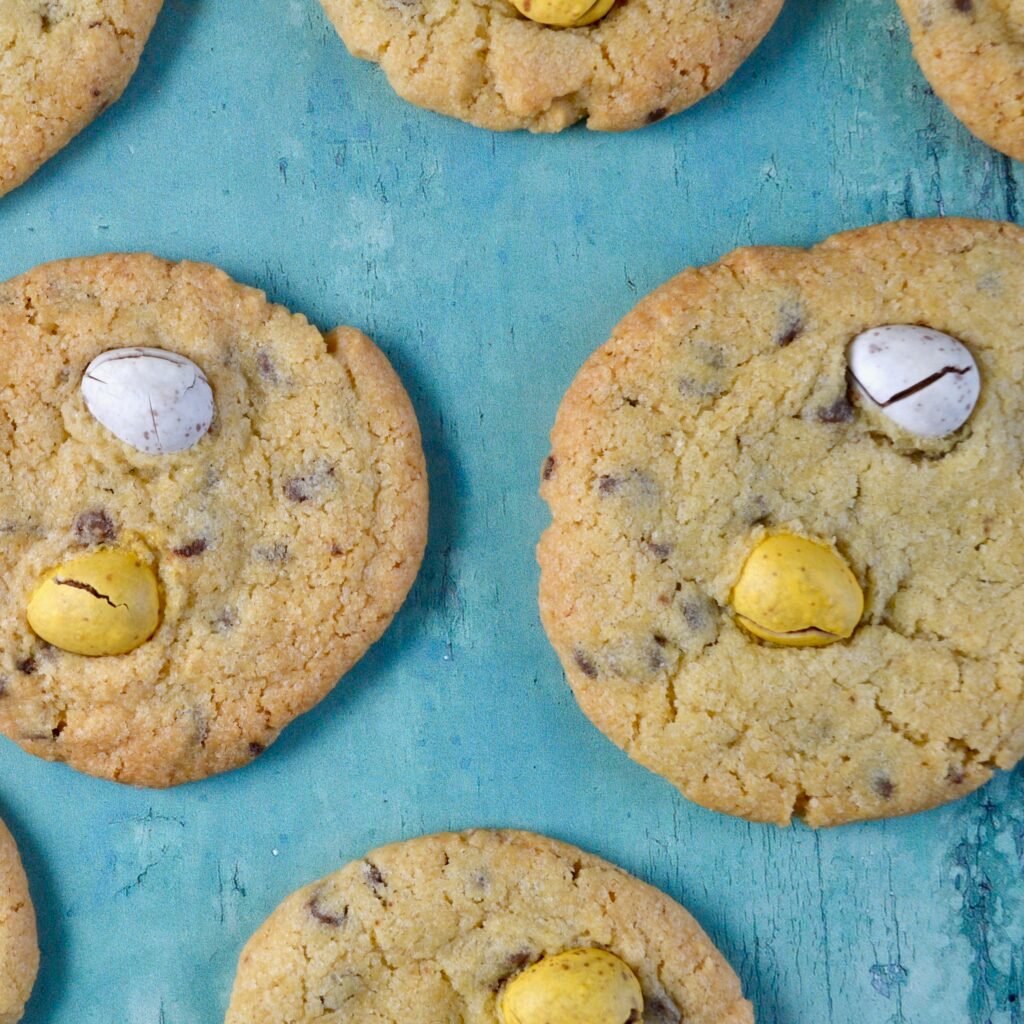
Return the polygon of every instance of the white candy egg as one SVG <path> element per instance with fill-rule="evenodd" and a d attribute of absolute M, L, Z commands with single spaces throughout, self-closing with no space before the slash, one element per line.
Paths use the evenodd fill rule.
<path fill-rule="evenodd" d="M 182 451 L 195 445 L 209 429 L 214 415 L 214 402 L 211 388 L 203 371 L 186 357 L 157 348 L 123 348 L 109 350 L 96 357 L 86 369 L 81 384 L 83 398 L 91 414 L 120 440 L 142 452 L 160 454 Z"/>
<path fill-rule="evenodd" d="M 948 435 L 960 428 L 971 415 L 980 394 L 980 376 L 976 362 L 967 347 L 956 338 L 931 328 L 914 325 L 893 324 L 876 327 L 857 336 L 850 345 L 848 353 L 850 371 L 860 392 L 894 422 L 916 436 L 936 438 Z"/>

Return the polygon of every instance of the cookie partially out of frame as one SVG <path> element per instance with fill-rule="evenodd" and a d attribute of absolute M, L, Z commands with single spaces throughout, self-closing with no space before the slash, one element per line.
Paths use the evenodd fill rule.
<path fill-rule="evenodd" d="M 26 878 L 14 840 L 4 824 L 0 820 L 0 1024 L 16 1024 L 21 1018 L 35 980 L 39 961 L 35 916 Z"/>
<path fill-rule="evenodd" d="M 287 723 L 317 703 L 383 632 L 406 596 L 422 559 L 427 519 L 427 483 L 418 427 L 407 395 L 385 356 L 358 330 L 343 327 L 326 334 L 209 265 L 165 262 L 147 255 L 109 255 L 48 264 L 0 286 L 0 731 L 33 754 L 124 783 L 163 787 L 237 767 L 260 754 Z M 45 573 L 75 557 L 104 549 L 128 550 L 156 573 L 161 619 L 153 636 L 129 653 L 92 657 L 68 652 L 39 639 L 27 620 L 26 607 Z M 80 385 L 88 363 L 108 349 L 152 346 L 193 360 L 210 380 L 216 411 L 211 430 L 187 451 L 146 455 L 115 437 L 85 406 Z"/>
<path fill-rule="evenodd" d="M 140 56 L 163 0 L 4 0 L 0 5 L 0 196 L 21 184 L 40 166 L 121 96 L 138 64 Z"/>
<path fill-rule="evenodd" d="M 773 24 L 783 0 L 620 0 L 602 20 L 583 28 L 556 28 L 526 19 L 506 0 L 322 0 L 327 13 L 352 54 L 380 64 L 397 94 L 412 103 L 493 130 L 525 129 L 554 133 L 584 118 L 591 129 L 613 131 L 637 128 L 684 110 L 720 87 L 744 61 Z"/>
<path fill-rule="evenodd" d="M 1019 0 L 898 0 L 909 26 L 914 55 L 936 93 L 974 134 L 994 148 L 1018 160 L 1024 160 L 1024 4 Z"/>
<path fill-rule="evenodd" d="M 686 271 L 644 299 L 582 368 L 558 411 L 541 488 L 554 520 L 539 545 L 542 617 L 579 703 L 593 722 L 627 752 L 707 808 L 784 825 L 796 814 L 814 826 L 907 813 L 956 799 L 1015 763 L 1024 751 L 1024 616 L 1024 231 L 1012 225 L 968 220 L 924 220 L 885 224 L 836 236 L 811 249 L 740 249 L 713 266 Z M 850 401 L 846 349 L 857 334 L 883 324 L 921 324 L 953 335 L 969 347 L 981 371 L 981 397 L 966 426 L 946 441 L 917 444 Z M 757 640 L 738 624 L 729 600 L 741 568 L 756 542 L 778 531 L 818 538 L 841 551 L 865 595 L 864 613 L 850 639 L 820 647 L 785 647 Z"/>
<path fill-rule="evenodd" d="M 593 855 L 544 837 L 523 832 L 476 830 L 424 837 L 384 847 L 288 897 L 255 934 L 243 951 L 226 1020 L 227 1024 L 263 1024 L 269 1020 L 308 1024 L 326 1019 L 411 1024 L 463 1021 L 467 1024 L 499 1024 L 498 1000 L 507 982 L 530 964 L 572 948 L 601 946 L 623 960 L 641 981 L 645 1024 L 752 1024 L 753 1014 L 734 973 L 693 918 L 668 896 Z"/>

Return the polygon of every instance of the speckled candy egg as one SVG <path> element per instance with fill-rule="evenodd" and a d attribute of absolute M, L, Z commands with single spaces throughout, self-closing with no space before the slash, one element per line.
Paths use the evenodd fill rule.
<path fill-rule="evenodd" d="M 980 375 L 975 360 L 964 344 L 954 337 L 933 329 L 916 325 L 893 324 L 873 328 L 857 336 L 849 347 L 849 367 L 859 393 L 901 428 L 921 437 L 942 437 L 957 431 L 970 417 L 980 394 Z"/>
<path fill-rule="evenodd" d="M 138 450 L 150 454 L 165 454 L 185 450 L 195 445 L 208 431 L 214 415 L 214 402 L 211 388 L 203 371 L 186 357 L 160 349 L 134 347 L 109 350 L 96 357 L 85 370 L 81 385 L 83 398 L 91 414 L 118 438 Z"/>

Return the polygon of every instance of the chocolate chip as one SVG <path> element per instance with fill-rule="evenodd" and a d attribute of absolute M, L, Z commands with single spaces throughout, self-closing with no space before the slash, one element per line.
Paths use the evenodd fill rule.
<path fill-rule="evenodd" d="M 211 625 L 213 631 L 219 633 L 228 631 L 238 625 L 239 619 L 237 612 L 233 609 L 229 608 L 225 608 L 212 620 Z"/>
<path fill-rule="evenodd" d="M 317 893 L 307 902 L 307 908 L 311 916 L 317 921 L 327 926 L 337 928 L 344 926 L 348 917 L 349 909 L 346 905 L 340 913 L 331 912 L 324 908 L 320 901 L 322 894 Z"/>
<path fill-rule="evenodd" d="M 271 545 L 259 546 L 253 549 L 253 553 L 256 558 L 271 563 L 281 563 L 287 561 L 289 554 L 289 548 L 287 543 L 278 541 Z"/>
<path fill-rule="evenodd" d="M 290 500 L 297 503 L 306 502 L 317 495 L 334 475 L 334 467 L 322 462 L 316 466 L 308 473 L 293 477 L 286 481 L 284 487 L 285 496 Z"/>
<path fill-rule="evenodd" d="M 887 800 L 891 799 L 895 791 L 895 785 L 887 775 L 881 774 L 874 778 L 872 782 L 872 789 L 881 798 Z"/>
<path fill-rule="evenodd" d="M 589 678 L 594 679 L 598 677 L 598 670 L 592 659 L 583 651 L 577 647 L 573 653 L 574 660 L 577 666 L 583 674 Z"/>
<path fill-rule="evenodd" d="M 828 424 L 834 424 L 850 422 L 854 417 L 854 409 L 847 396 L 844 394 L 829 405 L 818 409 L 816 413 L 816 419 L 820 422 Z"/>
<path fill-rule="evenodd" d="M 642 1024 L 642 1011 L 639 1009 L 632 1009 L 629 1016 L 626 1020 L 624 1024 Z"/>
<path fill-rule="evenodd" d="M 554 474 L 556 466 L 556 457 L 550 454 L 544 461 L 542 472 L 542 480 L 550 480 Z"/>
<path fill-rule="evenodd" d="M 749 525 L 753 526 L 767 524 L 770 518 L 770 511 L 764 496 L 760 495 L 756 495 L 751 500 L 746 512 L 746 520 Z"/>
<path fill-rule="evenodd" d="M 34 656 L 30 655 L 17 661 L 15 664 L 16 669 L 21 673 L 25 675 L 33 675 L 37 670 L 37 661 Z"/>
<path fill-rule="evenodd" d="M 802 322 L 794 322 L 780 330 L 775 339 L 776 343 L 781 347 L 785 347 L 792 343 L 802 332 L 804 328 Z"/>
<path fill-rule="evenodd" d="M 708 621 L 707 610 L 700 602 L 694 601 L 685 601 L 683 605 L 683 616 L 686 623 L 689 628 L 695 631 L 704 629 L 707 625 Z"/>
<path fill-rule="evenodd" d="M 75 519 L 73 528 L 76 539 L 82 545 L 94 545 L 112 541 L 116 538 L 118 530 L 116 525 L 109 515 L 103 509 L 95 509 L 82 512 Z"/>
<path fill-rule="evenodd" d="M 680 392 L 685 396 L 703 398 L 714 398 L 721 394 L 723 390 L 722 382 L 712 381 L 702 382 L 691 376 L 685 376 L 679 379 L 678 386 Z"/>
<path fill-rule="evenodd" d="M 961 766 L 957 765 L 950 765 L 946 774 L 946 778 L 949 783 L 953 785 L 961 785 L 965 780 L 965 774 Z"/>
<path fill-rule="evenodd" d="M 673 549 L 673 545 L 654 541 L 649 539 L 644 539 L 643 545 L 647 552 L 653 557 L 663 562 L 669 557 Z"/>
<path fill-rule="evenodd" d="M 0 698 L 6 696 L 9 683 L 8 677 L 4 676 L 0 676 Z"/>
<path fill-rule="evenodd" d="M 644 1001 L 645 1007 L 642 1020 L 647 1024 L 679 1024 L 682 1020 L 682 1015 L 675 1003 L 665 996 L 645 996 Z"/>
<path fill-rule="evenodd" d="M 375 890 L 377 890 L 382 887 L 386 887 L 386 883 L 383 875 L 378 866 L 372 862 L 367 861 L 364 867 L 364 876 L 368 885 Z"/>
<path fill-rule="evenodd" d="M 791 300 L 784 303 L 780 308 L 778 325 L 774 339 L 776 344 L 780 347 L 785 347 L 792 343 L 805 329 L 804 314 L 802 305 L 796 301 Z"/>
<path fill-rule="evenodd" d="M 648 668 L 653 672 L 657 672 L 665 668 L 666 664 L 665 658 L 661 648 L 664 644 L 658 644 L 658 637 L 653 637 L 654 645 L 649 648 L 647 654 L 647 658 Z"/>
<path fill-rule="evenodd" d="M 339 543 L 335 542 L 330 545 L 330 554 L 333 556 L 340 556 L 346 554 L 346 550 Z"/>
<path fill-rule="evenodd" d="M 607 496 L 616 492 L 622 484 L 622 479 L 611 475 L 603 475 L 599 478 L 598 487 L 600 494 Z"/>
<path fill-rule="evenodd" d="M 647 116 L 646 120 L 647 124 L 653 124 L 665 118 L 668 114 L 668 109 L 664 107 L 660 107 L 651 111 Z"/>
<path fill-rule="evenodd" d="M 967 14 L 972 12 L 974 8 L 973 0 L 953 0 L 953 8 L 959 12 Z"/>
<path fill-rule="evenodd" d="M 265 745 L 257 741 L 251 741 L 248 746 L 248 750 L 251 757 L 255 758 L 261 755 L 266 749 Z"/>
<path fill-rule="evenodd" d="M 207 541 L 203 538 L 196 538 L 181 546 L 172 549 L 172 553 L 178 557 L 187 558 L 195 557 L 202 554 L 207 548 Z"/>
<path fill-rule="evenodd" d="M 261 377 L 270 382 L 276 384 L 280 382 L 280 378 L 277 369 L 268 353 L 264 350 L 260 350 L 257 354 L 256 359 L 257 368 Z"/>
<path fill-rule="evenodd" d="M 492 991 L 496 992 L 514 975 L 519 973 L 537 959 L 536 954 L 527 948 L 523 948 L 507 955 L 501 962 L 499 966 L 499 974 L 491 986 Z"/>

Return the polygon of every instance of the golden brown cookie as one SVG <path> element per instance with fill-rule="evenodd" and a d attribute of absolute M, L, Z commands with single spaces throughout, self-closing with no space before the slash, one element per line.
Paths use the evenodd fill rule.
<path fill-rule="evenodd" d="M 959 119 L 980 139 L 1017 160 L 1024 160 L 1024 2 L 1020 0 L 898 0 L 909 26 L 915 57 L 931 85 Z"/>
<path fill-rule="evenodd" d="M 560 407 L 541 487 L 554 519 L 539 545 L 542 618 L 582 709 L 620 747 L 705 807 L 785 825 L 796 814 L 814 826 L 907 813 L 955 799 L 1016 762 L 1024 750 L 1022 681 L 1024 561 L 1024 231 L 1012 225 L 968 220 L 924 220 L 885 224 L 836 236 L 811 249 L 740 249 L 713 266 L 686 271 L 643 300 L 581 369 Z M 981 397 L 965 425 L 944 439 L 914 437 L 853 392 L 848 376 L 848 346 L 861 333 L 886 324 L 926 325 L 963 341 L 980 367 Z M 795 647 L 760 640 L 736 621 L 733 593 L 747 560 L 767 536 L 796 535 L 808 539 L 841 588 L 829 614 L 834 622 L 854 616 L 821 646 Z M 864 594 L 861 610 L 844 563 Z"/>
<path fill-rule="evenodd" d="M 38 970 L 39 957 L 35 917 L 27 882 L 14 840 L 4 824 L 0 821 L 0 1024 L 16 1024 L 21 1018 Z"/>
<path fill-rule="evenodd" d="M 137 66 L 143 48 L 162 4 L 162 0 L 0 0 L 0 196 L 24 182 L 35 170 L 120 97 Z"/>
<path fill-rule="evenodd" d="M 326 334 L 209 265 L 168 263 L 148 255 L 110 255 L 49 264 L 0 286 L 0 514 L 0 730 L 33 754 L 122 782 L 163 787 L 236 767 L 257 757 L 288 722 L 317 703 L 385 629 L 406 596 L 422 558 L 427 520 L 427 484 L 418 428 L 407 394 L 383 354 L 360 331 L 343 327 Z M 86 406 L 81 387 L 87 366 L 103 352 L 148 346 L 195 362 L 213 391 L 213 425 L 185 450 L 153 454 L 138 450 L 112 433 Z M 82 573 L 81 560 L 112 551 L 130 560 L 133 569 L 156 577 L 157 629 L 127 653 L 87 657 L 42 640 L 28 623 L 28 608 L 44 581 L 69 577 L 63 596 L 89 602 L 98 615 L 119 615 L 134 599 Z"/>
<path fill-rule="evenodd" d="M 620 0 L 601 21 L 579 28 L 557 28 L 523 18 L 508 0 L 322 0 L 327 13 L 352 54 L 380 64 L 396 92 L 411 103 L 493 130 L 527 129 L 539 132 L 556 132 L 584 118 L 591 129 L 617 131 L 649 125 L 689 107 L 724 84 L 772 26 L 783 0 Z"/>
<path fill-rule="evenodd" d="M 621 958 L 641 982 L 644 1024 L 752 1024 L 753 1014 L 734 973 L 693 918 L 668 896 L 600 859 L 554 840 L 524 832 L 478 830 L 424 837 L 384 847 L 288 897 L 255 934 L 243 950 L 226 1024 L 265 1024 L 268 1020 L 305 1024 L 325 1020 L 373 1021 L 377 1024 L 500 1023 L 498 1004 L 508 983 L 537 961 L 577 947 L 600 947 Z"/>

